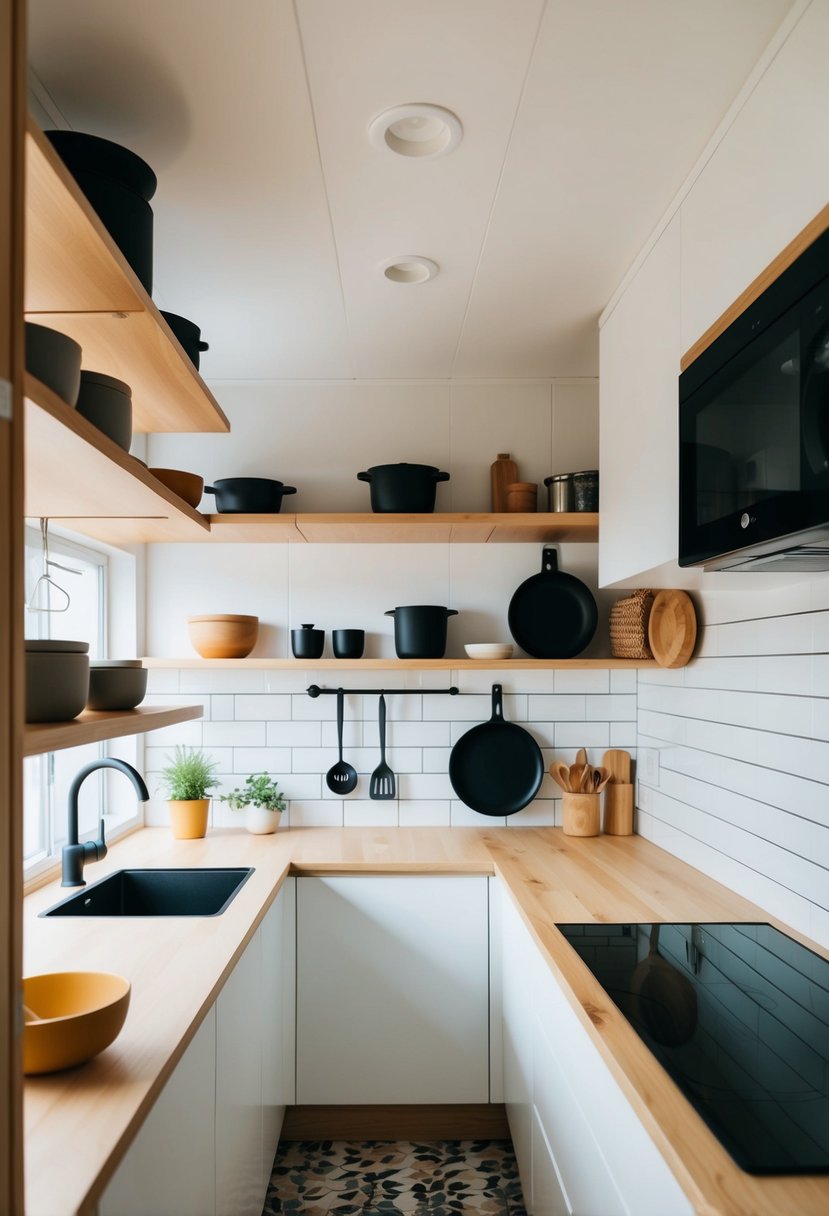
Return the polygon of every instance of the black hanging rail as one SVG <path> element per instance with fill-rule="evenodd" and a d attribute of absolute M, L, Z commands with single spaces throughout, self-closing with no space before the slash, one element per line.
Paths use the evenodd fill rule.
<path fill-rule="evenodd" d="M 324 695 L 335 695 L 340 691 L 347 695 L 382 695 L 388 696 L 405 695 L 447 695 L 454 696 L 459 694 L 459 688 L 455 686 L 445 689 L 401 689 L 395 688 L 391 689 L 377 688 L 324 688 L 312 683 L 307 689 L 307 695 L 314 698 Z"/>

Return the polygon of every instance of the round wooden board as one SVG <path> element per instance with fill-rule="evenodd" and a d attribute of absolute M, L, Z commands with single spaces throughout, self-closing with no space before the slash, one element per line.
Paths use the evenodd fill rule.
<path fill-rule="evenodd" d="M 659 666 L 669 668 L 678 668 L 687 664 L 692 656 L 697 636 L 696 612 L 690 596 L 682 590 L 662 590 L 655 596 L 648 626 L 649 646 Z"/>

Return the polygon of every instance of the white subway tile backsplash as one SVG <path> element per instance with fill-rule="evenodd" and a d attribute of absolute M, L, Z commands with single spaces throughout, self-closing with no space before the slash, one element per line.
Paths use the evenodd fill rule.
<path fill-rule="evenodd" d="M 262 747 L 266 746 L 267 740 L 266 726 L 264 722 L 242 722 L 234 721 L 228 722 L 205 723 L 203 727 L 203 741 L 205 746 Z"/>
<path fill-rule="evenodd" d="M 319 747 L 321 742 L 321 733 L 322 723 L 310 721 L 291 721 L 287 722 L 281 721 L 266 723 L 267 731 L 267 745 L 274 747 Z"/>
<path fill-rule="evenodd" d="M 610 731 L 608 722 L 558 722 L 555 729 L 556 749 L 563 748 L 609 748 Z"/>
<path fill-rule="evenodd" d="M 636 721 L 637 699 L 635 695 L 612 695 L 604 696 L 592 695 L 586 697 L 586 718 L 591 721 Z"/>
<path fill-rule="evenodd" d="M 399 827 L 419 827 L 450 826 L 450 802 L 446 800 L 399 800 Z"/>
<path fill-rule="evenodd" d="M 246 774 L 266 772 L 278 776 L 291 770 L 291 749 L 287 748 L 263 747 L 233 747 L 233 767 L 235 772 Z"/>
<path fill-rule="evenodd" d="M 554 672 L 555 693 L 607 693 L 610 689 L 610 671 L 606 669 L 595 669 L 575 670 L 559 669 Z"/>
<path fill-rule="evenodd" d="M 244 694 L 235 696 L 233 716 L 239 721 L 272 721 L 289 720 L 291 716 L 291 697 L 287 695 L 261 694 Z"/>
<path fill-rule="evenodd" d="M 230 694 L 214 694 L 209 697 L 210 710 L 208 715 L 211 721 L 232 721 L 235 715 L 234 706 L 234 697 Z"/>
<path fill-rule="evenodd" d="M 156 747 L 165 747 L 171 750 L 176 746 L 199 747 L 202 743 L 202 736 L 203 726 L 201 720 L 195 720 L 181 723 L 146 733 L 144 737 L 146 745 Z"/>
<path fill-rule="evenodd" d="M 387 746 L 403 747 L 444 748 L 450 743 L 450 724 L 445 721 L 427 721 L 405 722 L 395 721 L 387 723 Z"/>
<path fill-rule="evenodd" d="M 398 804 L 396 799 L 390 800 L 371 800 L 366 798 L 350 800 L 343 804 L 344 827 L 398 827 Z"/>
<path fill-rule="evenodd" d="M 343 827 L 343 802 L 339 799 L 332 799 L 323 801 L 299 800 L 291 800 L 290 808 L 291 816 L 291 828 L 318 827 Z"/>
<path fill-rule="evenodd" d="M 179 690 L 183 693 L 235 693 L 258 692 L 264 689 L 265 672 L 261 669 L 252 668 L 242 669 L 222 669 L 182 668 L 180 672 L 180 683 Z"/>
<path fill-rule="evenodd" d="M 179 692 L 180 669 L 151 668 L 148 670 L 147 689 L 147 695 Z"/>
<path fill-rule="evenodd" d="M 452 827 L 471 827 L 482 828 L 505 827 L 508 821 L 506 817 L 487 816 L 474 811 L 457 799 L 452 799 L 450 806 L 450 822 Z"/>
<path fill-rule="evenodd" d="M 451 754 L 451 747 L 440 748 L 426 747 L 423 750 L 423 755 L 422 764 L 424 773 L 446 773 L 448 770 L 449 759 Z"/>
<path fill-rule="evenodd" d="M 537 695 L 528 697 L 528 717 L 535 722 L 555 722 L 560 720 L 571 721 L 583 720 L 587 717 L 586 706 L 587 698 L 583 695 Z"/>
<path fill-rule="evenodd" d="M 400 775 L 398 782 L 398 795 L 401 800 L 438 800 L 451 799 L 454 792 L 447 773 L 416 773 Z"/>

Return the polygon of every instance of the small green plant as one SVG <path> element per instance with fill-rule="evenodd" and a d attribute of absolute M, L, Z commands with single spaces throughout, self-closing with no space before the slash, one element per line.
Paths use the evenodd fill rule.
<path fill-rule="evenodd" d="M 177 746 L 173 757 L 167 757 L 169 764 L 162 772 L 167 792 L 167 798 L 172 801 L 190 801 L 205 799 L 209 792 L 217 783 L 215 772 L 218 766 L 201 751 Z"/>
<path fill-rule="evenodd" d="M 231 810 L 239 810 L 248 805 L 272 811 L 285 811 L 284 795 L 279 791 L 276 781 L 266 773 L 247 776 L 243 788 L 234 790 L 229 793 L 221 795 L 220 800 L 229 804 Z"/>

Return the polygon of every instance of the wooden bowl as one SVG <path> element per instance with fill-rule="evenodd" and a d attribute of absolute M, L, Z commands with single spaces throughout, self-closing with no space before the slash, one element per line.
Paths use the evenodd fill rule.
<path fill-rule="evenodd" d="M 154 467 L 147 470 L 155 477 L 193 508 L 197 508 L 203 495 L 204 487 L 204 478 L 198 475 L 180 470 Z"/>
<path fill-rule="evenodd" d="M 214 614 L 188 617 L 188 627 L 191 643 L 202 658 L 244 658 L 253 650 L 258 637 L 259 619 L 255 616 L 226 614 Z"/>
<path fill-rule="evenodd" d="M 23 978 L 23 1001 L 26 1008 L 23 1041 L 24 1074 L 29 1075 L 53 1072 L 76 1066 L 92 1058 L 112 1043 L 124 1024 L 129 1004 L 131 987 L 128 980 L 115 974 L 96 972 L 59 972 Z"/>

